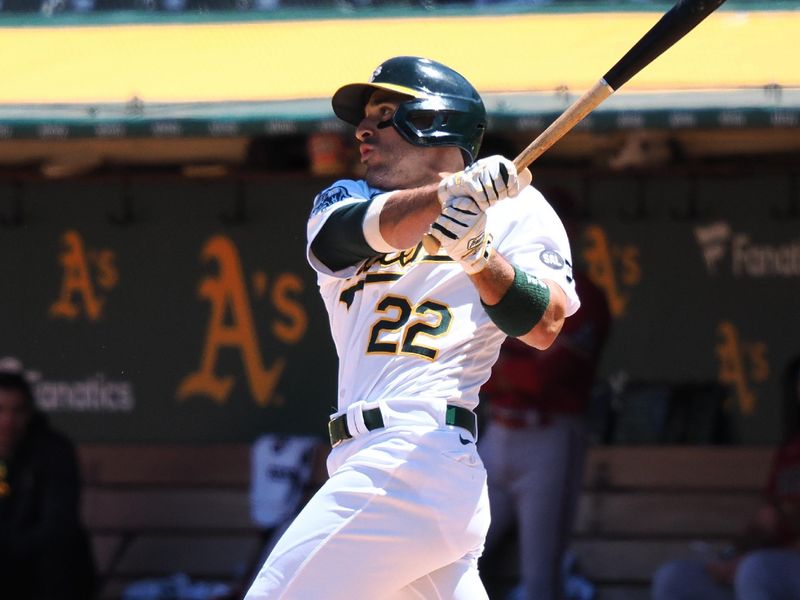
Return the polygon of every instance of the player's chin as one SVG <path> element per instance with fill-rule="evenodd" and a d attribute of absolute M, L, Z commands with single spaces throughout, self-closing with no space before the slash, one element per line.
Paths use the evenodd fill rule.
<path fill-rule="evenodd" d="M 391 174 L 390 169 L 375 164 L 367 163 L 366 169 L 364 177 L 365 181 L 372 187 L 380 189 L 392 189 Z"/>

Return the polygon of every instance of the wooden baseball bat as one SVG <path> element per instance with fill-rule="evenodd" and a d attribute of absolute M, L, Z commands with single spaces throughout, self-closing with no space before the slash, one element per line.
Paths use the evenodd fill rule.
<path fill-rule="evenodd" d="M 662 18 L 595 84 L 572 104 L 549 126 L 526 147 L 513 161 L 519 173 L 539 157 L 567 133 L 588 114 L 635 75 L 688 33 L 722 4 L 726 0 L 679 0 Z M 439 248 L 439 241 L 429 234 L 424 234 L 423 244 L 428 254 L 435 254 Z"/>

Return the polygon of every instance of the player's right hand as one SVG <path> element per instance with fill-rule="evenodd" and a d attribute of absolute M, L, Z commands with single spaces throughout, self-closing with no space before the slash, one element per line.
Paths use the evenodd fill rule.
<path fill-rule="evenodd" d="M 454 197 L 469 196 L 474 200 L 481 211 L 484 211 L 497 202 L 506 198 L 515 196 L 531 182 L 531 174 L 527 168 L 519 175 L 513 162 L 499 155 L 493 155 L 479 160 L 462 171 L 451 174 L 445 174 L 438 187 L 438 196 L 440 203 L 444 208 L 447 201 Z"/>
<path fill-rule="evenodd" d="M 490 253 L 488 247 L 489 240 L 485 231 L 486 223 L 486 213 L 478 208 L 477 204 L 471 197 L 463 196 L 450 198 L 445 204 L 440 215 L 432 225 L 430 233 L 452 259 L 460 263 L 463 269 L 469 274 L 479 273 L 488 263 Z"/>

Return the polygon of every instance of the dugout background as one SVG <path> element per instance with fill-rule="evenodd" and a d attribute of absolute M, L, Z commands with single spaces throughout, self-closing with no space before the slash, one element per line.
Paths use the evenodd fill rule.
<path fill-rule="evenodd" d="M 466 74 L 483 93 L 491 119 L 483 152 L 515 155 L 620 56 L 672 3 L 631 0 L 480 4 L 408 0 L 284 0 L 264 11 L 260 0 L 96 0 L 25 0 L 5 1 L 0 12 L 0 362 L 21 364 L 34 380 L 38 404 L 77 442 L 84 483 L 81 511 L 92 536 L 103 600 L 118 600 L 131 583 L 184 573 L 194 581 L 240 583 L 264 543 L 250 517 L 251 441 L 264 432 L 308 433 L 322 437 L 335 394 L 336 360 L 313 273 L 304 260 L 304 222 L 314 194 L 334 179 L 358 172 L 350 132 L 330 111 L 329 95 L 340 83 L 362 79 L 386 57 L 401 53 L 431 56 Z M 585 228 L 574 240 L 573 254 L 605 291 L 615 316 L 591 411 L 592 437 L 572 546 L 601 600 L 645 600 L 654 569 L 701 539 L 722 549 L 757 503 L 772 450 L 792 416 L 782 397 L 780 371 L 800 350 L 800 66 L 797 60 L 798 0 L 728 0 L 721 9 L 590 115 L 534 165 L 534 182 L 552 197 L 568 195 Z M 492 578 L 496 593 L 516 582 L 514 547 Z"/>
<path fill-rule="evenodd" d="M 304 223 L 313 195 L 332 179 L 299 174 L 200 180 L 176 176 L 114 177 L 0 183 L 0 280 L 6 283 L 0 289 L 0 357 L 14 357 L 35 375 L 39 405 L 80 442 L 249 442 L 265 430 L 323 435 L 325 419 L 335 401 L 336 360 L 314 274 L 305 262 Z M 779 384 L 782 367 L 797 353 L 800 258 L 797 172 L 774 165 L 729 165 L 621 173 L 575 169 L 553 164 L 537 170 L 537 185 L 572 194 L 585 227 L 572 252 L 606 293 L 615 319 L 604 359 L 595 417 L 606 431 L 598 441 L 614 443 L 703 442 L 772 443 L 780 439 L 786 413 Z M 725 397 L 706 396 L 683 409 L 694 411 L 694 426 L 665 436 L 665 386 L 720 384 Z"/>
<path fill-rule="evenodd" d="M 483 152 L 515 155 L 630 46 L 670 5 L 491 6 L 482 8 L 390 5 L 362 10 L 287 7 L 274 12 L 127 12 L 0 14 L 0 282 L 0 360 L 19 363 L 34 377 L 38 404 L 79 443 L 248 443 L 269 430 L 325 436 L 324 423 L 335 402 L 336 359 L 313 273 L 304 260 L 305 219 L 314 194 L 336 178 L 358 172 L 348 129 L 331 113 L 328 97 L 341 82 L 362 79 L 385 57 L 401 53 L 432 56 L 463 71 L 485 95 L 491 123 Z M 612 97 L 534 165 L 536 186 L 569 195 L 585 228 L 572 253 L 607 294 L 615 319 L 600 374 L 593 418 L 594 442 L 614 444 L 704 443 L 771 444 L 781 439 L 788 416 L 779 379 L 785 364 L 800 351 L 800 134 L 800 68 L 792 58 L 799 15 L 793 2 L 754 3 L 731 1 Z M 360 40 L 365 27 L 381 32 L 367 48 Z M 474 44 L 477 34 L 503 44 Z"/>

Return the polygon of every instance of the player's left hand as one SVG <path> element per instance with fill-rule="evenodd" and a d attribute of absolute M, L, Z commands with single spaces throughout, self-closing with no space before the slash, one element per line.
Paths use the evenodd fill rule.
<path fill-rule="evenodd" d="M 439 200 L 443 207 L 450 198 L 468 196 L 474 199 L 481 211 L 485 211 L 495 203 L 508 197 L 514 197 L 531 182 L 531 174 L 527 168 L 519 175 L 513 162 L 499 155 L 493 155 L 479 160 L 462 171 L 451 174 L 444 174 L 438 188 L 438 194 Z"/>
<path fill-rule="evenodd" d="M 463 196 L 450 198 L 445 204 L 440 215 L 431 226 L 430 235 L 437 239 L 441 246 L 452 259 L 458 261 L 467 274 L 474 274 L 480 272 L 487 265 L 490 254 L 488 246 L 489 240 L 485 231 L 486 223 L 486 215 L 484 211 L 479 209 L 472 197 Z"/>

